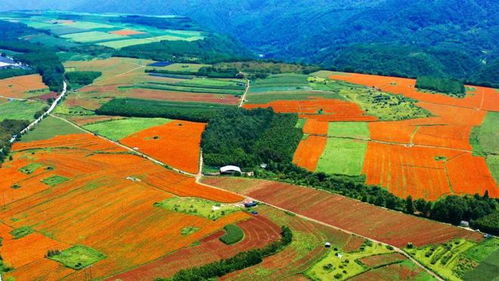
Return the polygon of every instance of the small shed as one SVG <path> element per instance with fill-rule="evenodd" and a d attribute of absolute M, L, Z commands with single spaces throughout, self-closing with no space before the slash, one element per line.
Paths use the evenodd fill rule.
<path fill-rule="evenodd" d="M 240 167 L 232 165 L 228 165 L 220 168 L 220 173 L 223 174 L 229 174 L 242 173 Z"/>
<path fill-rule="evenodd" d="M 327 242 L 324 244 L 325 248 L 331 248 L 331 243 L 329 242 Z"/>
<path fill-rule="evenodd" d="M 244 205 L 246 208 L 249 208 L 257 206 L 257 202 L 253 201 L 249 201 L 251 202 L 245 202 Z"/>

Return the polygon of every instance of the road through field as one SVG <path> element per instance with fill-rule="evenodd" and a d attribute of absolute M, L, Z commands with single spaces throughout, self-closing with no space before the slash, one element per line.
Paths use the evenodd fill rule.
<path fill-rule="evenodd" d="M 250 88 L 250 81 L 251 80 L 247 79 L 245 92 L 244 93 L 241 97 L 241 101 L 240 102 L 239 107 L 242 107 L 244 104 L 245 100 Z"/>
<path fill-rule="evenodd" d="M 207 184 L 202 182 L 202 173 L 200 172 L 196 175 L 177 169 L 171 168 L 170 168 L 179 173 L 189 175 L 195 178 L 197 184 L 201 185 L 218 190 L 224 191 L 232 194 L 237 195 L 243 196 L 250 200 L 259 201 L 268 205 L 274 208 L 287 212 L 295 213 L 299 217 L 306 220 L 317 223 L 330 228 L 342 231 L 349 234 L 354 234 L 363 238 L 368 239 L 380 244 L 389 245 L 387 244 L 367 236 L 338 227 L 320 220 L 315 219 L 301 214 L 293 212 L 289 210 L 265 201 L 253 198 L 228 190 L 215 186 Z M 163 166 L 167 166 L 166 164 L 154 158 L 144 154 L 122 144 L 106 138 L 102 136 L 97 136 L 115 144 L 119 146 L 135 153 L 156 164 Z M 406 253 L 396 246 L 390 245 L 398 252 L 402 254 L 412 261 L 417 265 L 425 270 L 430 274 L 440 281 L 445 281 L 433 272 L 425 267 Z M 94 134 L 93 133 L 63 118 L 56 116 L 52 116 L 64 121 L 90 134 Z M 202 167 L 203 160 L 201 152 L 200 159 L 200 167 Z"/>

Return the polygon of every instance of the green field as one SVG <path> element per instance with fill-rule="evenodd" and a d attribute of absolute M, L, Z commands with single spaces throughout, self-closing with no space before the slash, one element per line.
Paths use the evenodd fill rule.
<path fill-rule="evenodd" d="M 286 74 L 279 74 L 271 75 L 264 79 L 260 79 L 252 81 L 251 85 L 254 90 L 261 88 L 274 87 L 303 87 L 308 86 L 308 76 L 303 74 L 296 74 L 288 73 Z"/>
<path fill-rule="evenodd" d="M 0 121 L 7 119 L 27 120 L 30 121 L 35 119 L 34 114 L 42 109 L 48 105 L 37 101 L 11 101 L 6 103 L 0 104 Z"/>
<path fill-rule="evenodd" d="M 43 167 L 43 165 L 39 163 L 32 163 L 19 169 L 21 172 L 28 175 L 33 173 L 38 169 L 42 167 Z"/>
<path fill-rule="evenodd" d="M 201 228 L 197 227 L 189 226 L 190 227 L 186 227 L 181 230 L 181 235 L 183 236 L 187 236 L 196 232 Z"/>
<path fill-rule="evenodd" d="M 55 261 L 59 262 L 65 266 L 73 269 L 78 270 L 85 268 L 102 260 L 106 258 L 106 255 L 96 250 L 86 246 L 77 245 L 72 247 L 55 254 L 49 256 L 49 258 Z"/>
<path fill-rule="evenodd" d="M 148 69 L 153 69 L 169 71 L 178 72 L 184 72 L 187 74 L 194 74 L 198 72 L 202 67 L 207 67 L 211 65 L 205 64 L 196 64 L 178 63 L 174 63 L 176 64 L 171 64 L 167 66 L 162 67 L 158 66 L 148 66 L 147 70 Z"/>
<path fill-rule="evenodd" d="M 486 158 L 486 161 L 492 174 L 496 181 L 499 182 L 499 142 L 497 141 L 499 138 L 499 112 L 488 112 L 485 119 L 481 125 L 481 126 L 473 128 L 470 138 L 470 142 L 473 148 L 473 154 L 476 155 L 481 156 Z"/>
<path fill-rule="evenodd" d="M 172 120 L 161 118 L 127 118 L 123 119 L 107 121 L 91 124 L 84 126 L 84 128 L 97 134 L 113 140 L 117 141 L 126 137 L 134 133 L 147 129 L 151 127 L 158 126 L 169 122 Z"/>
<path fill-rule="evenodd" d="M 334 137 L 351 138 L 367 140 L 369 137 L 369 128 L 367 122 L 330 122 L 328 129 L 328 136 Z"/>
<path fill-rule="evenodd" d="M 191 41 L 202 40 L 204 37 L 200 35 L 195 35 L 188 37 L 183 35 L 176 34 L 164 35 L 146 38 L 130 39 L 121 40 L 115 41 L 104 42 L 97 44 L 115 49 L 119 49 L 130 46 L 150 43 L 164 41 Z"/>
<path fill-rule="evenodd" d="M 173 197 L 160 202 L 153 204 L 157 207 L 163 208 L 171 211 L 183 213 L 203 217 L 212 220 L 216 220 L 219 218 L 234 212 L 240 211 L 242 209 L 232 204 L 225 204 L 207 200 L 199 198 L 183 197 Z"/>
<path fill-rule="evenodd" d="M 28 226 L 22 226 L 24 227 L 17 228 L 12 230 L 10 233 L 14 239 L 20 239 L 34 232 L 34 230 L 32 227 Z"/>
<path fill-rule="evenodd" d="M 365 155 L 367 148 L 367 141 L 354 140 L 332 137 L 334 138 L 328 138 L 325 150 L 324 151 L 319 160 L 316 172 L 322 172 L 330 174 L 341 174 L 355 176 L 361 174 Z"/>
<path fill-rule="evenodd" d="M 51 177 L 43 179 L 42 181 L 43 183 L 52 187 L 56 186 L 67 181 L 69 181 L 70 180 L 66 178 L 61 176 L 56 175 Z"/>
<path fill-rule="evenodd" d="M 224 226 L 224 230 L 227 232 L 224 235 L 219 238 L 224 244 L 231 245 L 236 243 L 240 241 L 244 238 L 244 232 L 239 226 L 232 224 Z"/>
<path fill-rule="evenodd" d="M 52 138 L 56 136 L 62 135 L 77 134 L 85 132 L 72 125 L 55 117 L 49 116 L 36 126 L 35 129 L 22 136 L 22 140 L 27 142 L 32 141 L 43 140 Z"/>
<path fill-rule="evenodd" d="M 344 252 L 336 248 L 331 249 L 325 257 L 304 273 L 312 280 L 344 280 L 359 274 L 369 269 L 365 266 L 361 264 L 358 260 L 364 257 L 394 252 L 386 247 L 386 246 L 371 242 L 366 240 L 361 248 L 364 250 L 350 253 Z"/>
<path fill-rule="evenodd" d="M 499 250 L 497 250 L 491 254 L 484 260 L 472 271 L 466 273 L 463 279 L 466 281 L 499 281 Z"/>
<path fill-rule="evenodd" d="M 75 42 L 87 43 L 88 42 L 94 42 L 112 40 L 119 39 L 123 39 L 123 36 L 118 35 L 105 32 L 97 31 L 88 31 L 90 32 L 77 33 L 64 35 L 61 37 L 71 40 Z"/>
<path fill-rule="evenodd" d="M 484 256 L 490 256 L 490 252 L 495 248 L 497 253 L 497 241 L 493 242 L 485 240 L 478 244 L 462 239 L 454 240 L 438 245 L 430 245 L 419 248 L 412 248 L 406 247 L 404 250 L 421 263 L 441 276 L 446 280 L 454 281 L 462 280 L 463 276 L 473 273 L 473 268 L 484 260 Z M 497 266 L 495 269 L 485 266 L 482 273 L 497 271 Z M 471 279 L 474 281 L 480 279 Z M 493 280 L 491 279 L 482 279 L 485 280 Z M 491 243 L 496 244 L 491 246 Z"/>

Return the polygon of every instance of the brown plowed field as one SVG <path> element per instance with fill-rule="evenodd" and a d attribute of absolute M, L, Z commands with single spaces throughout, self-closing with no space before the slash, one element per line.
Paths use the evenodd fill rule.
<path fill-rule="evenodd" d="M 16 98 L 23 99 L 33 97 L 25 92 L 30 91 L 49 89 L 43 82 L 41 76 L 37 74 L 32 74 L 34 75 L 29 75 L 13 77 L 12 78 L 0 79 L 0 95 L 5 97 L 12 98 Z"/>
<path fill-rule="evenodd" d="M 478 233 L 470 231 L 450 225 L 436 222 L 385 209 L 338 195 L 310 188 L 275 182 L 270 181 L 235 178 L 206 178 L 202 182 L 230 190 L 241 183 L 247 185 L 247 181 L 251 181 L 253 185 L 247 192 L 241 191 L 246 195 L 266 203 L 274 205 L 351 232 L 389 244 L 399 247 L 405 247 L 410 241 L 418 246 L 444 242 L 460 237 L 475 240 L 481 240 L 482 236 Z"/>
<path fill-rule="evenodd" d="M 184 248 L 150 263 L 112 277 L 107 279 L 109 281 L 114 281 L 118 279 L 124 281 L 149 281 L 159 277 L 170 277 L 180 270 L 202 265 L 231 257 L 240 252 L 263 247 L 270 243 L 280 239 L 280 227 L 268 219 L 262 216 L 257 216 L 237 224 L 245 233 L 244 239 L 236 244 L 232 245 L 227 245 L 218 240 L 225 232 L 220 231 L 202 239 L 200 245 Z"/>

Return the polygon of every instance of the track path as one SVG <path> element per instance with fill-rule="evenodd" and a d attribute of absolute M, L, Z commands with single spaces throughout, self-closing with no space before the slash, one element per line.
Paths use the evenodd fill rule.
<path fill-rule="evenodd" d="M 240 107 L 242 107 L 243 106 L 250 88 L 250 81 L 251 80 L 247 79 L 245 91 L 241 98 L 241 100 L 239 106 Z"/>

